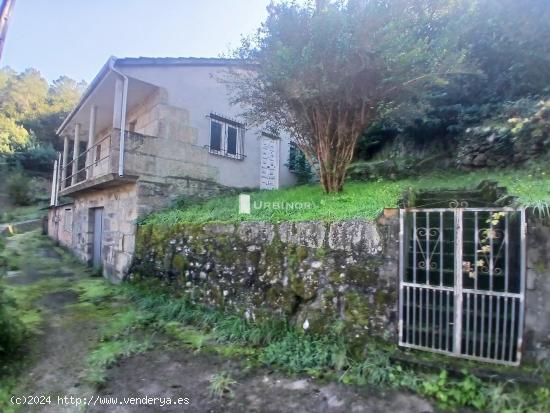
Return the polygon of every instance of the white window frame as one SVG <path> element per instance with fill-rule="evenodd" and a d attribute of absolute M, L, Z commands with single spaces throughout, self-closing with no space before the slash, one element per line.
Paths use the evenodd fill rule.
<path fill-rule="evenodd" d="M 211 154 L 222 156 L 239 160 L 243 160 L 245 158 L 244 151 L 244 141 L 245 127 L 237 125 L 235 122 L 225 121 L 221 117 L 217 116 L 215 118 L 211 116 L 210 119 L 210 139 L 208 148 Z M 220 148 L 219 150 L 211 148 L 212 140 L 212 124 L 214 123 L 221 126 L 221 137 Z M 234 128 L 237 132 L 236 153 L 234 154 L 228 152 L 228 132 L 229 128 Z"/>

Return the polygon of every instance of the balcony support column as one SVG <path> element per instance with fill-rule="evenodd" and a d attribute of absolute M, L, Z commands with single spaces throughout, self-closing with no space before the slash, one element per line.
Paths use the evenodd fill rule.
<path fill-rule="evenodd" d="M 55 206 L 55 200 L 57 188 L 57 182 L 58 178 L 57 174 L 58 168 L 58 162 L 57 158 L 54 162 L 53 176 L 52 179 L 51 195 L 50 206 Z"/>
<path fill-rule="evenodd" d="M 80 123 L 75 124 L 74 135 L 73 159 L 72 167 L 72 171 L 71 186 L 76 184 L 78 179 L 78 168 L 79 146 L 80 140 L 79 142 L 80 132 Z"/>
<path fill-rule="evenodd" d="M 94 144 L 95 132 L 95 127 L 97 111 L 97 106 L 93 105 L 91 108 L 90 113 L 90 117 L 88 139 L 87 147 L 86 164 L 86 180 L 90 179 L 92 176 L 92 167 L 94 155 L 91 149 Z"/>
<path fill-rule="evenodd" d="M 66 181 L 67 175 L 69 144 L 69 139 L 67 135 L 65 135 L 64 138 L 63 153 L 61 169 L 61 189 L 64 189 L 66 186 Z"/>

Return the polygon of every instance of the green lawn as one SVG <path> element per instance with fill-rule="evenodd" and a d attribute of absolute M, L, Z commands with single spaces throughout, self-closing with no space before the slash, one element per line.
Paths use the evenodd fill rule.
<path fill-rule="evenodd" d="M 257 220 L 275 222 L 286 220 L 296 221 L 301 220 L 321 220 L 330 221 L 356 218 L 375 219 L 385 207 L 396 207 L 399 200 L 406 189 L 465 188 L 473 188 L 486 179 L 494 180 L 507 187 L 510 194 L 518 197 L 520 205 L 537 207 L 541 209 L 550 204 L 550 168 L 539 166 L 528 169 L 489 171 L 458 174 L 442 174 L 406 179 L 398 181 L 354 182 L 347 183 L 343 192 L 335 195 L 326 195 L 319 185 L 308 185 L 273 191 L 259 191 L 251 193 L 251 214 L 238 214 L 238 196 L 229 196 L 216 198 L 203 203 L 180 209 L 171 209 L 148 216 L 144 222 L 159 224 L 222 222 L 232 222 L 250 220 Z M 293 209 L 267 207 L 253 208 L 261 203 L 308 203 L 307 208 Z"/>

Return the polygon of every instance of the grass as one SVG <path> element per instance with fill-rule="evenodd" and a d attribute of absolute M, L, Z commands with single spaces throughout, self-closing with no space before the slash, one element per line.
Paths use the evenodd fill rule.
<path fill-rule="evenodd" d="M 88 319 L 94 313 L 97 322 L 101 323 L 99 334 L 99 341 L 86 358 L 85 367 L 82 377 L 88 384 L 98 387 L 105 382 L 107 369 L 119 359 L 143 352 L 149 349 L 153 343 L 148 331 L 152 317 L 130 305 L 120 288 L 109 283 L 103 278 L 97 279 L 89 278 L 80 280 L 71 289 L 79 294 L 79 303 L 72 307 L 86 312 Z"/>
<path fill-rule="evenodd" d="M 221 372 L 214 375 L 210 378 L 210 385 L 209 387 L 211 396 L 218 398 L 222 398 L 225 396 L 232 398 L 233 394 L 232 386 L 237 383 L 227 372 Z"/>
<path fill-rule="evenodd" d="M 84 376 L 85 380 L 89 383 L 97 386 L 103 384 L 106 378 L 106 372 L 107 368 L 120 358 L 143 352 L 152 346 L 150 340 L 137 340 L 134 338 L 125 338 L 111 341 L 107 341 L 102 343 L 91 352 L 86 361 L 88 366 Z"/>
<path fill-rule="evenodd" d="M 90 278 L 81 280 L 72 287 L 72 290 L 79 294 L 79 301 L 84 302 L 97 303 L 107 299 L 115 294 L 115 290 L 114 290 L 112 285 L 108 284 L 103 278 Z"/>
<path fill-rule="evenodd" d="M 29 220 L 42 218 L 46 214 L 44 210 L 40 209 L 44 206 L 36 203 L 35 205 L 23 206 L 11 207 L 0 213 L 0 223 L 11 223 Z"/>
<path fill-rule="evenodd" d="M 332 333 L 321 336 L 296 330 L 286 323 L 265 320 L 257 322 L 247 321 L 233 314 L 200 306 L 180 297 L 172 296 L 165 288 L 139 283 L 123 285 L 123 290 L 139 311 L 150 314 L 149 321 L 162 326 L 169 334 L 195 350 L 210 349 L 227 356 L 245 356 L 251 365 L 264 364 L 277 367 L 291 374 L 304 374 L 354 385 L 367 385 L 408 390 L 434 399 L 445 409 L 468 407 L 487 412 L 528 413 L 550 411 L 550 391 L 547 387 L 523 388 L 514 383 L 482 380 L 464 370 L 461 377 L 450 377 L 445 370 L 438 373 L 418 371 L 394 361 L 391 356 L 397 351 L 396 346 L 374 342 L 367 343 L 367 354 L 359 355 L 349 347 L 338 332 L 338 325 L 333 326 Z M 232 379 L 223 372 L 211 378 L 211 392 L 218 397 L 231 394 Z"/>
<path fill-rule="evenodd" d="M 550 204 L 550 169 L 543 164 L 523 169 L 510 169 L 454 174 L 438 174 L 396 181 L 348 182 L 341 194 L 325 194 L 319 184 L 302 186 L 273 191 L 259 191 L 251 193 L 251 214 L 238 214 L 238 199 L 236 195 L 216 198 L 201 204 L 192 205 L 182 209 L 171 209 L 151 215 L 145 219 L 144 223 L 160 224 L 223 222 L 235 222 L 247 220 L 254 220 L 274 222 L 285 221 L 318 220 L 331 221 L 356 218 L 375 219 L 386 207 L 396 207 L 405 190 L 410 189 L 426 189 L 443 188 L 448 189 L 473 188 L 486 179 L 493 180 L 508 188 L 509 194 L 517 196 L 520 205 L 534 207 L 547 212 Z M 304 208 L 293 208 L 259 207 L 261 203 L 286 203 L 303 204 Z"/>

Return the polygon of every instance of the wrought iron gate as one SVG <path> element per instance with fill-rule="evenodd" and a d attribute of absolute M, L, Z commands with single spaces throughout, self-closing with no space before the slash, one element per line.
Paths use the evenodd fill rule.
<path fill-rule="evenodd" d="M 400 210 L 400 293 L 399 316 L 399 344 L 403 346 L 443 353 L 460 357 L 514 365 L 519 365 L 521 354 L 524 311 L 524 292 L 526 241 L 525 209 L 499 208 L 411 209 Z"/>

